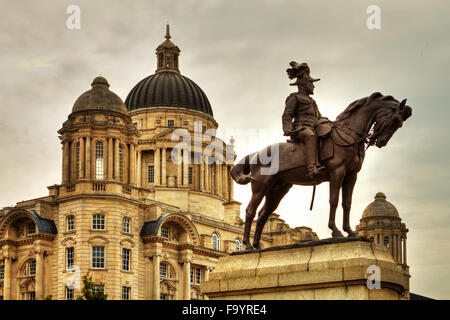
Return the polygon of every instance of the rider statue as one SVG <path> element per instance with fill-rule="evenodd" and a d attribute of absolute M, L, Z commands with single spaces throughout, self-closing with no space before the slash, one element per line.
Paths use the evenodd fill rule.
<path fill-rule="evenodd" d="M 285 105 L 285 109 L 282 118 L 283 131 L 285 136 L 290 136 L 292 142 L 303 143 L 305 147 L 306 164 L 309 178 L 316 178 L 325 168 L 318 163 L 317 158 L 317 153 L 318 139 L 315 127 L 316 127 L 320 119 L 326 119 L 321 116 L 315 101 L 311 96 L 314 92 L 314 82 L 321 79 L 315 79 L 310 76 L 310 69 L 306 63 L 299 64 L 294 61 L 290 63 L 291 68 L 286 70 L 290 79 L 298 78 L 295 82 L 289 85 L 294 85 L 298 87 L 298 91 L 289 95 L 286 100 Z"/>

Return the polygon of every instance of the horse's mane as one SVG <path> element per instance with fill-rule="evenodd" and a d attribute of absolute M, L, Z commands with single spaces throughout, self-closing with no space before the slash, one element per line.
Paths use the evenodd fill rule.
<path fill-rule="evenodd" d="M 351 116 L 355 111 L 366 105 L 370 103 L 374 100 L 388 100 L 397 102 L 399 101 L 389 95 L 387 96 L 382 95 L 380 92 L 374 92 L 374 93 L 367 97 L 357 100 L 353 102 L 336 118 L 336 122 L 339 122 L 344 120 Z"/>

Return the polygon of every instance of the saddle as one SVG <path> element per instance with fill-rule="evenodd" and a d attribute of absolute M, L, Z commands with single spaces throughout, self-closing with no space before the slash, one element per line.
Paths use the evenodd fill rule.
<path fill-rule="evenodd" d="M 306 157 L 304 149 L 304 144 L 298 141 L 288 138 L 287 142 L 271 145 L 256 153 L 249 155 L 250 163 L 258 163 L 263 165 L 263 167 L 272 167 L 277 172 L 281 172 L 306 165 Z M 326 119 L 319 121 L 314 128 L 318 137 L 318 159 L 322 164 L 327 160 L 334 156 L 334 144 L 345 147 L 351 146 L 361 138 L 355 131 L 347 127 L 338 125 Z M 278 159 L 277 163 L 272 162 L 273 159 Z M 264 161 L 264 159 L 269 161 Z"/>

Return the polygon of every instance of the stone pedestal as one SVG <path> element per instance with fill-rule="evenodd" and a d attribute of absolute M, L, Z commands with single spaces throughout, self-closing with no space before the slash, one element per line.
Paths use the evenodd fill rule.
<path fill-rule="evenodd" d="M 252 252 L 235 253 L 229 256 L 220 258 L 216 268 L 210 273 L 209 280 L 202 283 L 201 291 L 213 300 L 237 299 L 242 300 L 274 299 L 285 300 L 289 299 L 300 300 L 331 300 L 352 299 L 375 300 L 379 299 L 394 300 L 409 299 L 409 272 L 401 265 L 396 263 L 387 251 L 364 238 L 342 238 L 338 239 L 327 239 L 265 249 Z M 380 290 L 372 279 L 376 280 L 378 274 Z M 368 287 L 368 277 L 370 282 L 372 289 Z M 379 273 L 373 274 L 373 270 L 379 270 Z"/>

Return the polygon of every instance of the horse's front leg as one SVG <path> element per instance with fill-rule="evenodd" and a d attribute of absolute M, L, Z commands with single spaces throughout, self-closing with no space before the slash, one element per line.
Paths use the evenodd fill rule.
<path fill-rule="evenodd" d="M 352 174 L 348 175 L 344 178 L 342 186 L 342 196 L 343 218 L 343 230 L 348 233 L 348 237 L 355 237 L 358 235 L 350 228 L 350 214 L 352 199 L 352 195 L 357 178 L 357 172 Z"/>
<path fill-rule="evenodd" d="M 328 226 L 332 231 L 332 238 L 339 237 L 344 237 L 340 230 L 336 226 L 335 221 L 335 217 L 336 211 L 338 204 L 340 191 L 345 173 L 344 167 L 340 167 L 331 172 L 330 177 L 330 197 L 329 201 L 330 205 L 330 213 Z"/>

